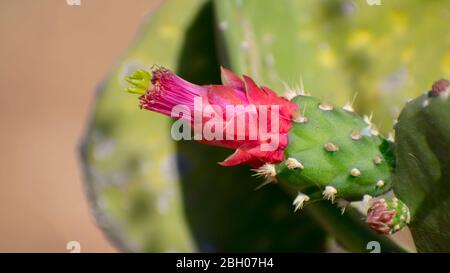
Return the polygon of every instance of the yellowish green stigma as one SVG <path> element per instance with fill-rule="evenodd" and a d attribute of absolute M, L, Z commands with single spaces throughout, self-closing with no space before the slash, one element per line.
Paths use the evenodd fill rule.
<path fill-rule="evenodd" d="M 133 86 L 125 88 L 127 92 L 140 95 L 144 95 L 146 93 L 150 86 L 150 80 L 151 76 L 148 72 L 141 69 L 137 69 L 129 76 L 125 77 L 125 80 Z"/>

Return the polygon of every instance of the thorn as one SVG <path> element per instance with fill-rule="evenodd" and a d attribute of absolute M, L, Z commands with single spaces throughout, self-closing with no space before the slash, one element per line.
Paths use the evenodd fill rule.
<path fill-rule="evenodd" d="M 381 164 L 383 160 L 379 155 L 376 155 L 373 160 L 373 162 L 377 165 Z"/>
<path fill-rule="evenodd" d="M 373 111 L 369 116 L 365 115 L 364 115 L 363 119 L 366 124 L 370 126 L 372 125 L 372 123 Z"/>
<path fill-rule="evenodd" d="M 398 199 L 394 198 L 392 200 L 392 206 L 393 208 L 397 208 L 398 206 Z"/>
<path fill-rule="evenodd" d="M 300 86 L 299 91 L 300 89 L 300 95 L 307 96 L 304 86 L 303 78 L 301 75 L 300 80 Z"/>
<path fill-rule="evenodd" d="M 275 166 L 274 164 L 267 163 L 257 169 L 253 169 L 253 171 L 256 173 L 252 175 L 258 177 L 271 178 L 271 177 L 273 178 L 277 175 L 276 171 Z"/>
<path fill-rule="evenodd" d="M 355 93 L 351 102 L 347 102 L 343 107 L 344 110 L 349 112 L 353 112 L 355 111 L 353 107 L 353 105 L 356 99 L 358 93 Z"/>
<path fill-rule="evenodd" d="M 318 108 L 324 111 L 331 111 L 333 110 L 333 106 L 332 105 L 325 102 L 321 102 L 318 107 L 320 107 Z"/>
<path fill-rule="evenodd" d="M 387 140 L 391 142 L 395 142 L 394 134 L 391 132 L 388 134 Z"/>
<path fill-rule="evenodd" d="M 297 96 L 302 95 L 302 91 L 297 88 L 289 86 L 290 85 L 283 81 L 282 83 L 286 91 L 284 92 L 283 97 L 284 97 L 288 100 L 291 100 Z"/>
<path fill-rule="evenodd" d="M 344 214 L 347 207 L 350 203 L 349 201 L 342 199 L 338 199 L 337 202 L 337 207 L 341 209 L 341 215 L 343 215 Z"/>
<path fill-rule="evenodd" d="M 351 134 L 351 138 L 356 141 L 357 140 L 361 139 L 362 137 L 362 136 L 359 131 L 355 130 L 353 130 Z"/>
<path fill-rule="evenodd" d="M 302 107 L 303 111 L 297 115 L 294 119 L 294 122 L 300 123 L 304 123 L 308 122 L 308 118 L 305 116 L 307 105 L 306 103 L 303 108 Z"/>
<path fill-rule="evenodd" d="M 325 189 L 322 194 L 323 194 L 323 198 L 327 200 L 331 200 L 331 203 L 334 203 L 335 198 L 337 193 L 337 191 L 334 187 L 330 186 L 326 186 Z"/>
<path fill-rule="evenodd" d="M 294 122 L 300 123 L 304 123 L 308 122 L 308 119 L 305 115 L 304 117 L 304 113 L 300 113 L 302 114 L 298 114 L 294 119 Z"/>
<path fill-rule="evenodd" d="M 406 219 L 404 215 L 401 215 L 400 218 L 400 220 L 404 222 Z"/>
<path fill-rule="evenodd" d="M 275 183 L 277 182 L 276 178 L 272 177 L 268 177 L 270 178 L 266 178 L 266 180 L 255 188 L 254 190 L 256 191 L 259 190 L 265 186 L 269 184 Z"/>
<path fill-rule="evenodd" d="M 298 210 L 303 208 L 305 202 L 308 202 L 310 200 L 309 196 L 306 195 L 300 192 L 298 192 L 298 193 L 292 204 L 293 205 L 295 206 L 294 212 Z"/>
<path fill-rule="evenodd" d="M 378 180 L 376 184 L 377 187 L 380 188 L 384 187 L 385 183 L 383 180 Z"/>
<path fill-rule="evenodd" d="M 400 230 L 400 226 L 398 223 L 396 226 L 395 224 L 394 230 L 396 231 Z"/>
<path fill-rule="evenodd" d="M 291 170 L 294 169 L 304 169 L 304 166 L 297 160 L 295 158 L 289 157 L 285 162 L 286 167 Z"/>
<path fill-rule="evenodd" d="M 298 95 L 293 91 L 291 90 L 287 90 L 289 91 L 286 91 L 283 95 L 284 98 L 290 101 Z"/>
<path fill-rule="evenodd" d="M 367 194 L 363 196 L 362 203 L 361 205 L 363 210 L 366 211 L 368 210 L 371 205 L 371 200 L 374 198 L 370 195 Z"/>
<path fill-rule="evenodd" d="M 324 145 L 324 149 L 329 152 L 335 152 L 339 151 L 339 146 L 330 142 L 329 142 L 325 144 Z"/>
<path fill-rule="evenodd" d="M 361 174 L 360 170 L 356 168 L 352 168 L 350 172 L 350 173 L 353 177 L 357 177 L 361 175 Z"/>
<path fill-rule="evenodd" d="M 342 106 L 343 110 L 350 112 L 354 112 L 354 109 L 351 103 L 349 102 L 347 102 L 343 107 Z"/>
<path fill-rule="evenodd" d="M 378 129 L 374 126 L 372 125 L 370 129 L 370 133 L 375 136 L 378 136 L 379 134 L 379 133 Z"/>

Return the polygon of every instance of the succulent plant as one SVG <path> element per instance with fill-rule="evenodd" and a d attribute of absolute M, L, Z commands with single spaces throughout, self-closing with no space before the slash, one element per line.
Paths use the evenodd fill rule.
<path fill-rule="evenodd" d="M 418 251 L 449 251 L 448 206 L 445 195 L 449 180 L 446 171 L 448 164 L 448 115 L 446 81 L 437 82 L 430 92 L 407 104 L 396 127 L 396 139 L 384 136 L 406 98 L 415 96 L 438 74 L 449 78 L 448 45 L 448 6 L 440 2 L 405 1 L 384 2 L 381 9 L 350 0 L 210 1 L 169 0 L 157 11 L 143 28 L 139 39 L 101 89 L 97 107 L 82 149 L 82 154 L 90 197 L 101 225 L 118 246 L 130 251 L 322 251 L 328 233 L 348 251 L 364 252 L 369 241 L 379 241 L 383 252 L 400 252 L 404 250 L 382 234 L 396 232 L 407 224 L 402 210 L 393 216 L 394 204 L 410 212 L 410 226 Z M 172 107 L 189 97 L 187 105 L 192 107 L 193 97 L 200 97 L 223 108 L 231 104 L 269 106 L 269 114 L 281 109 L 282 115 L 267 122 L 269 130 L 249 141 L 170 141 L 171 129 L 193 124 L 190 119 L 172 124 L 166 117 L 137 111 L 135 99 L 119 92 L 127 75 L 129 93 L 141 94 L 140 107 L 172 116 Z M 358 199 L 372 204 L 365 224 L 363 215 L 347 204 Z M 279 141 L 276 150 L 261 150 L 276 136 Z M 226 69 L 222 69 L 222 85 L 218 84 L 221 64 L 245 78 L 241 79 Z M 252 192 L 260 182 L 271 187 Z M 383 196 L 393 188 L 397 199 Z M 115 143 L 114 153 L 106 153 L 109 143 Z M 162 100 L 158 91 L 165 91 L 171 95 Z M 251 176 L 251 168 L 266 181 Z M 431 51 L 429 41 L 440 41 Z M 271 127 L 273 121 L 278 121 L 279 131 Z M 250 166 L 222 167 L 217 162 L 227 166 L 245 164 Z M 424 20 L 411 20 L 419 13 Z M 193 128 L 192 140 L 200 133 Z M 257 110 L 252 116 L 257 118 L 262 114 Z M 167 208 L 166 213 L 160 214 L 161 206 Z M 376 115 L 359 116 L 373 111 Z M 386 22 L 378 20 L 382 16 L 388 18 Z M 385 212 L 393 217 L 382 218 Z M 155 67 L 155 63 L 169 68 Z M 229 157 L 229 149 L 236 151 Z"/>
<path fill-rule="evenodd" d="M 396 148 L 397 166 L 393 177 L 395 194 L 404 201 L 411 211 L 411 222 L 410 227 L 418 250 L 425 252 L 450 252 L 450 235 L 449 231 L 450 221 L 450 203 L 448 197 L 448 193 L 450 189 L 450 175 L 449 171 L 450 161 L 450 90 L 448 80 L 442 79 L 433 84 L 432 89 L 421 96 L 407 103 L 400 115 L 396 128 Z"/>
<path fill-rule="evenodd" d="M 267 178 L 268 182 L 285 181 L 299 190 L 313 193 L 319 191 L 323 193 L 323 197 L 334 202 L 335 198 L 341 198 L 349 201 L 360 200 L 366 195 L 378 196 L 390 190 L 391 186 L 389 159 L 386 159 L 382 147 L 383 139 L 368 117 L 362 118 L 355 114 L 350 104 L 341 109 L 313 97 L 302 95 L 294 96 L 291 100 L 277 96 L 275 92 L 266 87 L 260 87 L 248 76 L 240 78 L 229 70 L 222 68 L 222 77 L 223 85 L 206 85 L 202 86 L 187 82 L 169 70 L 158 66 L 150 74 L 140 69 L 135 71 L 126 79 L 134 86 L 126 88 L 128 92 L 140 94 L 140 107 L 175 118 L 182 122 L 176 125 L 176 130 L 185 129 L 181 136 L 191 141 L 190 128 L 183 128 L 190 125 L 194 134 L 193 139 L 202 143 L 234 149 L 234 153 L 219 164 L 223 166 L 246 164 L 254 166 L 257 175 Z M 303 200 L 309 197 L 302 193 L 294 204 L 303 204 Z"/>

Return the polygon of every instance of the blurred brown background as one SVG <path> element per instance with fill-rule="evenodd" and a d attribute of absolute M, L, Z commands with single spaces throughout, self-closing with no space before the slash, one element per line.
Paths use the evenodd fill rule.
<path fill-rule="evenodd" d="M 67 241 L 78 241 L 81 245 L 81 251 L 115 251 L 97 227 L 87 205 L 77 157 L 77 146 L 93 101 L 94 91 L 96 87 L 131 41 L 144 14 L 158 5 L 159 0 L 81 0 L 81 6 L 69 6 L 65 0 L 0 0 L 0 133 L 0 251 L 66 252 Z"/>

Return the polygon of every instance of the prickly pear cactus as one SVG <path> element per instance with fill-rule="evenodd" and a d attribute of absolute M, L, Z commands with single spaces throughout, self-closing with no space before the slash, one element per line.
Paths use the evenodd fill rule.
<path fill-rule="evenodd" d="M 343 109 L 324 102 L 319 99 L 309 96 L 296 96 L 293 101 L 299 105 L 303 110 L 296 119 L 289 135 L 289 144 L 285 151 L 285 162 L 276 166 L 277 172 L 277 177 L 293 186 L 304 193 L 309 192 L 322 191 L 325 198 L 333 201 L 337 198 L 342 198 L 350 201 L 361 200 L 364 195 L 378 196 L 391 189 L 391 167 L 383 154 L 381 147 L 384 140 L 368 118 L 364 119 L 357 115 L 350 106 Z"/>
<path fill-rule="evenodd" d="M 407 103 L 400 116 L 396 128 L 396 149 L 397 165 L 394 177 L 394 190 L 397 196 L 402 199 L 411 211 L 411 222 L 410 226 L 418 251 L 425 252 L 450 252 L 450 119 L 450 90 L 448 81 L 442 80 L 435 83 L 431 91 Z"/>
<path fill-rule="evenodd" d="M 292 0 L 272 1 L 224 1 L 216 0 L 214 3 L 216 15 L 217 40 L 221 42 L 218 46 L 222 63 L 239 74 L 248 74 L 261 83 L 290 98 L 301 90 L 313 91 L 313 95 L 350 109 L 354 98 L 353 78 L 350 78 L 346 68 L 346 61 L 342 60 L 337 47 L 330 44 L 336 41 L 328 39 L 336 26 L 345 29 L 344 20 L 338 17 L 346 17 L 343 11 L 343 1 L 296 1 Z M 294 205 L 297 210 L 314 199 L 322 199 L 324 192 L 327 198 L 345 197 L 351 200 L 362 199 L 363 195 L 378 195 L 389 190 L 391 186 L 390 170 L 392 158 L 390 154 L 391 145 L 380 137 L 368 135 L 377 132 L 376 125 L 364 123 L 362 119 L 348 113 L 348 119 L 354 127 L 350 128 L 344 125 L 346 119 L 340 120 L 342 110 L 337 110 L 336 120 L 324 118 L 322 123 L 325 127 L 319 130 L 321 143 L 317 143 L 313 132 L 316 128 L 307 126 L 308 140 L 299 140 L 299 146 L 294 145 L 287 149 L 288 168 L 284 165 L 266 167 L 258 173 L 270 179 L 279 172 L 280 180 L 290 181 L 293 186 L 286 190 L 292 194 L 292 188 L 307 192 L 294 196 Z M 365 250 L 365 242 L 372 240 L 383 241 L 384 251 L 403 251 L 390 241 L 376 235 L 361 221 L 362 215 L 348 207 L 346 215 L 341 215 L 341 210 L 318 202 L 305 207 L 306 214 L 310 215 L 349 250 L 361 252 Z M 335 159 L 333 152 L 324 150 L 324 145 L 331 141 L 335 129 L 339 137 L 344 140 L 345 151 L 340 154 L 350 153 L 354 156 L 348 161 Z M 318 105 L 306 107 L 306 115 L 319 113 Z M 310 152 L 305 151 L 305 157 L 298 157 L 300 147 L 309 143 Z M 344 229 L 339 229 L 340 225 L 352 226 L 354 237 Z M 365 158 L 352 147 L 365 146 Z M 361 141 L 356 141 L 351 139 L 352 133 L 361 134 Z M 326 179 L 335 176 L 334 187 Z M 327 16 L 330 11 L 340 13 L 335 16 Z M 293 131 L 301 131 L 301 121 Z M 342 125 L 342 130 L 333 128 L 333 124 L 337 119 L 336 128 Z M 318 165 L 326 168 L 326 172 L 321 172 Z M 340 24 L 326 23 L 335 19 Z M 300 139 L 293 132 L 291 138 Z M 308 162 L 308 170 L 302 161 Z M 306 106 L 299 102 L 300 109 Z M 311 124 L 322 124 L 313 120 Z M 316 167 L 310 163 L 319 163 Z M 351 188 L 352 183 L 358 187 Z M 318 183 L 312 181 L 319 178 Z M 270 16 L 266 15 L 270 9 Z M 310 195 L 310 191 L 317 192 Z M 291 152 L 293 156 L 289 159 Z"/>
<path fill-rule="evenodd" d="M 232 173 L 216 165 L 227 152 L 219 149 L 215 150 L 203 149 L 195 143 L 187 142 L 175 143 L 170 137 L 171 120 L 158 115 L 139 111 L 134 98 L 123 91 L 126 84 L 125 79 L 141 88 L 146 88 L 140 79 L 149 75 L 142 72 L 131 75 L 135 68 L 147 69 L 156 63 L 175 69 L 188 78 L 208 82 L 218 81 L 218 66 L 214 50 L 212 6 L 209 1 L 197 0 L 193 1 L 171 0 L 163 4 L 142 27 L 137 40 L 107 80 L 100 88 L 92 119 L 81 148 L 81 156 L 89 198 L 98 224 L 120 250 L 136 252 L 170 252 L 263 251 L 323 251 L 325 234 L 307 215 L 299 217 L 290 213 L 291 209 L 289 200 L 281 189 L 253 192 L 260 182 L 250 177 L 248 168 Z M 278 237 L 280 233 L 296 234 L 283 238 Z M 254 228 L 257 223 L 263 228 Z"/>

